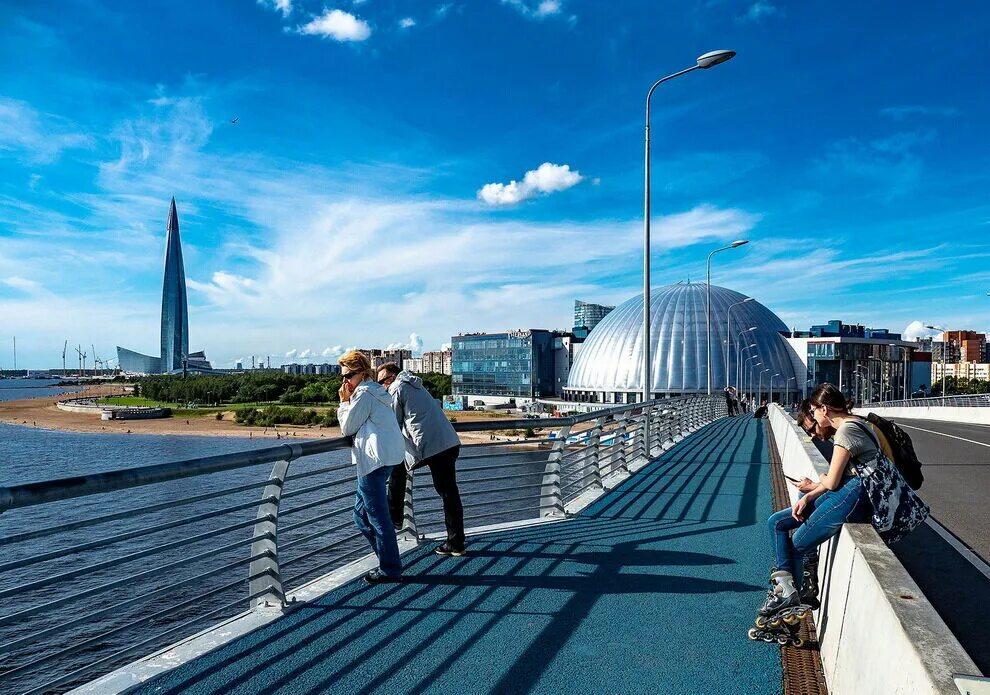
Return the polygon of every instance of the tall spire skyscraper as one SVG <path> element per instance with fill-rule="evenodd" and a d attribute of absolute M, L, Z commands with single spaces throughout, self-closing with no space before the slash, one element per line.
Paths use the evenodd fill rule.
<path fill-rule="evenodd" d="M 166 372 L 183 367 L 182 361 L 189 356 L 188 329 L 188 315 L 184 269 L 175 199 L 172 197 L 167 224 L 167 233 L 161 316 L 161 370 Z"/>

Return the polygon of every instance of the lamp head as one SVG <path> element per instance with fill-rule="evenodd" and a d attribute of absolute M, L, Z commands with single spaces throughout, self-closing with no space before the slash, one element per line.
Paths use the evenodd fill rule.
<path fill-rule="evenodd" d="M 743 300 L 743 303 L 754 301 L 754 298 L 750 297 L 747 298 Z"/>
<path fill-rule="evenodd" d="M 727 61 L 733 58 L 737 52 L 730 50 L 717 50 L 703 54 L 697 58 L 697 67 L 706 69 Z"/>
<path fill-rule="evenodd" d="M 730 247 L 735 248 L 746 244 L 749 243 L 748 240 L 737 240 L 733 242 L 732 242 Z"/>
<path fill-rule="evenodd" d="M 757 328 L 758 327 L 754 326 L 747 329 L 743 332 L 748 332 L 757 330 Z"/>

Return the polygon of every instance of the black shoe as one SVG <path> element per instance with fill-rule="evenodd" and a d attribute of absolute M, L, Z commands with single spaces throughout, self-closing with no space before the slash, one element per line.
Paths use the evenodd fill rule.
<path fill-rule="evenodd" d="M 452 546 L 447 542 L 445 542 L 434 549 L 434 553 L 438 555 L 447 557 L 451 556 L 456 557 L 463 557 L 466 553 L 465 548 L 456 548 Z"/>
<path fill-rule="evenodd" d="M 371 585 L 374 585 L 382 583 L 397 583 L 401 581 L 400 576 L 391 576 L 384 573 L 378 569 L 374 569 L 367 573 L 363 578 L 365 582 Z"/>

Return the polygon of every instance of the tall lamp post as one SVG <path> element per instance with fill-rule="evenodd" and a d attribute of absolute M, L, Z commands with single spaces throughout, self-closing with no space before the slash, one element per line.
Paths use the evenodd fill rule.
<path fill-rule="evenodd" d="M 756 368 L 763 366 L 761 361 L 755 361 L 750 365 L 749 372 L 749 389 L 750 393 L 754 398 L 758 398 L 757 394 L 754 393 L 752 388 L 756 383 Z M 753 356 L 758 358 L 758 354 Z"/>
<path fill-rule="evenodd" d="M 707 259 L 706 294 L 706 318 L 707 338 L 706 342 L 707 364 L 707 394 L 712 395 L 712 385 L 711 332 L 711 261 L 713 256 L 717 253 L 737 248 L 748 243 L 748 240 L 737 240 L 727 246 L 716 249 L 709 253 Z M 728 368 L 728 356 L 726 353 L 726 372 Z M 729 377 L 726 373 L 726 381 Z M 728 350 L 728 343 L 725 348 Z M 728 340 L 728 332 L 726 338 Z"/>
<path fill-rule="evenodd" d="M 734 307 L 754 300 L 750 297 L 730 305 L 727 310 L 726 348 L 725 363 L 726 387 L 729 387 L 729 337 L 731 334 L 731 312 Z M 738 343 L 736 343 L 737 363 L 739 358 Z M 737 370 L 737 387 L 738 385 L 738 368 Z"/>
<path fill-rule="evenodd" d="M 925 328 L 942 332 L 942 346 L 941 350 L 942 364 L 942 406 L 945 407 L 946 395 L 946 355 L 948 344 L 946 329 L 939 327 L 930 325 Z"/>
<path fill-rule="evenodd" d="M 769 372 L 770 370 L 768 367 L 760 371 L 759 378 L 759 394 L 758 399 L 762 402 L 762 386 L 763 374 Z"/>
<path fill-rule="evenodd" d="M 770 401 L 771 405 L 774 401 L 773 398 L 773 394 L 774 378 L 781 376 L 778 372 L 769 377 L 770 387 Z"/>
<path fill-rule="evenodd" d="M 736 390 L 741 393 L 745 389 L 740 389 L 741 375 L 743 364 L 742 356 L 747 350 L 758 347 L 756 343 L 751 343 L 751 344 L 744 346 L 741 350 L 737 351 L 736 378 Z"/>
<path fill-rule="evenodd" d="M 651 374 L 652 370 L 650 326 L 650 253 L 651 180 L 650 153 L 650 109 L 652 95 L 659 85 L 670 80 L 698 69 L 708 69 L 731 59 L 736 55 L 735 51 L 727 50 L 716 50 L 697 57 L 695 65 L 657 80 L 649 89 L 646 100 L 644 139 L 644 292 L 643 300 L 644 328 L 643 400 L 644 404 L 650 400 L 652 383 Z M 649 442 L 649 418 L 643 418 L 644 441 Z"/>

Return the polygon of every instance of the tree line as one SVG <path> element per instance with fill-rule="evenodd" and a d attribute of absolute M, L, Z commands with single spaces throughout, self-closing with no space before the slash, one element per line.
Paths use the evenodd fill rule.
<path fill-rule="evenodd" d="M 194 373 L 184 377 L 177 375 L 156 375 L 135 379 L 136 394 L 152 400 L 168 403 L 215 405 L 246 403 L 279 403 L 287 405 L 318 404 L 335 404 L 339 402 L 338 394 L 342 381 L 341 375 L 295 375 L 272 370 L 260 370 L 239 374 L 207 375 Z M 451 376 L 437 373 L 419 374 L 433 398 L 441 399 L 451 393 Z"/>

